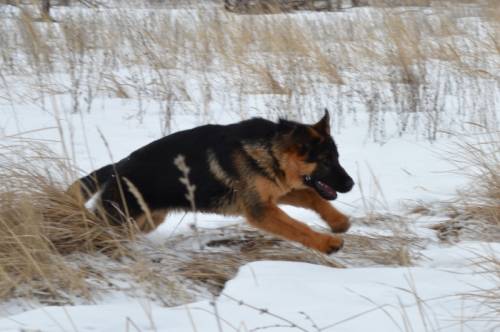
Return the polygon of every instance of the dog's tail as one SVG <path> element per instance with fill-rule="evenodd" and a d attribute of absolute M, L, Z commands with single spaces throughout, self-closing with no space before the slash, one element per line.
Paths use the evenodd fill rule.
<path fill-rule="evenodd" d="M 103 187 L 108 180 L 112 177 L 115 171 L 115 164 L 109 164 L 91 173 L 86 176 L 79 179 L 69 186 L 67 193 L 75 197 L 81 198 L 85 202 L 89 200 L 99 189 Z"/>

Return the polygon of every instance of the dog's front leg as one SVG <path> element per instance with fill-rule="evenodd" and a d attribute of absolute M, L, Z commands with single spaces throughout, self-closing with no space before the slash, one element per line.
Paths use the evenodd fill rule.
<path fill-rule="evenodd" d="M 279 199 L 279 203 L 300 207 L 311 209 L 320 215 L 323 220 L 329 225 L 333 232 L 338 233 L 345 233 L 350 227 L 349 218 L 339 211 L 312 189 L 295 189 Z"/>
<path fill-rule="evenodd" d="M 246 214 L 247 219 L 253 226 L 292 241 L 298 242 L 306 246 L 328 254 L 335 252 L 342 248 L 343 244 L 343 240 L 341 237 L 317 232 L 304 224 L 294 219 L 289 216 L 277 206 L 269 203 L 264 205 L 253 208 Z"/>

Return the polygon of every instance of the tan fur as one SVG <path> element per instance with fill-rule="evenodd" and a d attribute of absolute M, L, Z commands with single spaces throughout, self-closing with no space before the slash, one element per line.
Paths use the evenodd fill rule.
<path fill-rule="evenodd" d="M 336 209 L 327 201 L 322 198 L 313 189 L 303 189 L 301 190 L 294 190 L 279 199 L 279 203 L 310 209 L 319 214 L 324 221 L 326 221 L 332 230 L 337 233 L 346 232 L 350 226 L 349 218 Z"/>
<path fill-rule="evenodd" d="M 253 226 L 280 236 L 288 240 L 299 242 L 305 246 L 318 250 L 325 253 L 330 253 L 339 250 L 343 245 L 343 241 L 341 237 L 320 233 L 314 231 L 306 225 L 290 217 L 275 205 L 271 204 L 267 204 L 261 217 L 257 219 L 250 215 L 247 215 L 247 219 Z"/>
<path fill-rule="evenodd" d="M 303 176 L 312 174 L 316 167 L 316 163 L 309 163 L 305 162 L 303 157 L 299 155 L 296 151 L 288 151 L 281 156 L 280 163 L 285 174 L 287 185 L 292 189 L 304 188 L 303 180 Z"/>
<path fill-rule="evenodd" d="M 165 219 L 167 215 L 168 211 L 166 210 L 153 210 L 155 211 L 151 211 L 151 219 L 153 220 L 148 220 L 148 219 L 144 213 L 137 217 L 135 217 L 135 221 L 137 226 L 142 232 L 147 233 L 148 233 L 156 229 Z"/>
<path fill-rule="evenodd" d="M 312 138 L 313 137 L 317 139 L 321 142 L 324 140 L 324 137 L 318 133 L 318 131 L 312 127 L 310 127 L 309 126 L 308 131 Z"/>
<path fill-rule="evenodd" d="M 82 185 L 79 181 L 75 181 L 74 183 L 70 185 L 66 192 L 71 196 L 75 198 L 80 202 L 83 204 L 90 199 L 90 198 L 93 194 Z"/>
<path fill-rule="evenodd" d="M 255 189 L 259 196 L 262 202 L 270 203 L 275 204 L 281 196 L 285 195 L 290 189 L 286 187 L 281 187 L 272 181 L 264 177 L 259 176 L 253 181 L 254 183 Z"/>
<path fill-rule="evenodd" d="M 272 165 L 272 158 L 265 147 L 259 145 L 253 144 L 244 144 L 243 147 L 244 151 L 265 171 L 268 176 L 277 177 L 273 170 Z"/>
<path fill-rule="evenodd" d="M 252 182 L 254 188 L 264 206 L 262 213 L 258 219 L 250 213 L 245 214 L 248 220 L 254 226 L 287 239 L 301 243 L 306 246 L 327 253 L 336 251 L 342 247 L 343 243 L 342 238 L 314 231 L 304 224 L 290 217 L 276 206 L 278 202 L 291 204 L 312 209 L 320 214 L 335 232 L 348 228 L 348 218 L 344 216 L 312 190 L 304 189 L 303 176 L 312 174 L 317 164 L 305 162 L 303 157 L 291 149 L 286 152 L 280 154 L 280 165 L 285 173 L 285 183 L 281 184 L 262 176 L 255 176 Z M 257 156 L 255 149 L 250 155 Z M 261 159 L 265 158 L 262 154 Z"/>
<path fill-rule="evenodd" d="M 210 171 L 216 179 L 225 185 L 230 188 L 235 188 L 237 184 L 236 184 L 235 180 L 231 179 L 222 168 L 213 151 L 208 151 L 207 154 L 207 159 Z"/>

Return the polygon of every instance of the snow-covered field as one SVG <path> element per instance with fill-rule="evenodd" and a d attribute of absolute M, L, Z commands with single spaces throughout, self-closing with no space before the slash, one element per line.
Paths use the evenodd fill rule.
<path fill-rule="evenodd" d="M 431 249 L 423 252 L 430 261 L 417 267 L 405 268 L 382 267 L 337 269 L 302 263 L 260 261 L 243 266 L 233 280 L 229 281 L 219 297 L 171 308 L 162 307 L 143 300 L 126 301 L 122 303 L 79 306 L 45 307 L 0 320 L 2 330 L 10 331 L 38 329 L 45 331 L 131 331 L 249 331 L 267 329 L 275 331 L 364 331 L 370 328 L 380 331 L 495 331 L 498 327 L 498 318 L 487 314 L 481 306 L 480 300 L 471 297 L 478 287 L 488 288 L 498 286 L 472 267 L 475 252 L 483 252 L 484 247 L 476 242 L 452 249 Z M 489 249 L 499 251 L 500 246 L 496 244 Z"/>
<path fill-rule="evenodd" d="M 449 161 L 459 155 L 457 142 L 463 142 L 463 132 L 472 133 L 471 143 L 481 138 L 478 127 L 499 131 L 500 107 L 499 11 L 488 1 L 452 6 L 439 0 L 432 7 L 354 8 L 335 13 L 306 12 L 266 16 L 236 16 L 212 7 L 149 8 L 56 8 L 53 14 L 60 22 L 27 24 L 17 8 L 0 5 L 0 43 L 0 148 L 36 142 L 45 144 L 85 173 L 120 158 L 162 135 L 206 123 L 230 123 L 254 116 L 276 119 L 280 116 L 312 122 L 328 107 L 333 115 L 332 132 L 339 148 L 341 162 L 358 184 L 349 194 L 340 195 L 333 205 L 353 217 L 353 226 L 346 236 L 345 249 L 331 257 L 331 265 L 271 260 L 254 261 L 242 266 L 217 294 L 198 285 L 185 297 L 173 295 L 164 301 L 151 295 L 165 290 L 144 290 L 128 276 L 113 275 L 112 261 L 96 255 L 96 268 L 111 285 L 86 299 L 68 296 L 67 305 L 51 306 L 46 298 L 9 298 L 0 304 L 0 331 L 367 331 L 500 331 L 499 233 L 462 235 L 465 224 L 452 237 L 439 237 L 433 226 L 453 219 L 440 203 L 454 200 L 459 189 L 467 189 L 470 180 Z M 160 258 L 162 248 L 175 252 L 232 251 L 237 256 L 240 246 L 198 249 L 191 224 L 204 234 L 202 241 L 242 237 L 243 219 L 213 215 L 171 214 L 160 228 L 140 241 Z M 319 217 L 307 210 L 283 207 L 289 214 L 316 227 L 323 227 Z M 27 44 L 26 34 L 31 34 L 32 44 Z M 88 37 L 100 31 L 99 38 Z M 425 213 L 413 207 L 426 207 Z M 398 30 L 399 24 L 410 28 Z"/>

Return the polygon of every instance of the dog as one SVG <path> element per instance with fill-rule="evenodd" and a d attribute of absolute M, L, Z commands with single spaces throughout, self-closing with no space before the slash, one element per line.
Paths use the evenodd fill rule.
<path fill-rule="evenodd" d="M 153 142 L 137 150 L 118 162 L 103 167 L 76 181 L 68 190 L 87 201 L 96 194 L 96 211 L 103 211 L 106 218 L 114 224 L 120 224 L 132 220 L 144 232 L 151 231 L 164 221 L 168 212 L 177 210 L 206 212 L 244 216 L 250 224 L 260 229 L 327 254 L 338 251 L 344 244 L 341 236 L 318 232 L 287 215 L 278 205 L 286 204 L 310 209 L 318 213 L 334 233 L 346 232 L 350 226 L 349 218 L 333 207 L 329 201 L 337 199 L 337 193 L 348 193 L 354 185 L 354 181 L 339 163 L 339 154 L 334 140 L 330 134 L 329 114 L 327 109 L 320 121 L 312 125 L 281 119 L 277 123 L 259 117 L 228 125 L 206 125 L 174 133 Z M 179 155 L 183 156 L 189 171 L 188 178 L 180 181 L 185 176 L 173 161 Z M 195 190 L 192 199 L 187 196 L 186 179 Z"/>

